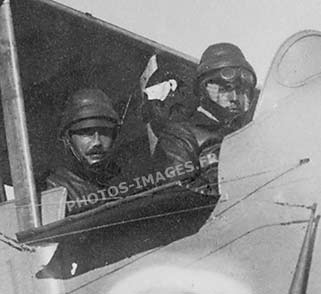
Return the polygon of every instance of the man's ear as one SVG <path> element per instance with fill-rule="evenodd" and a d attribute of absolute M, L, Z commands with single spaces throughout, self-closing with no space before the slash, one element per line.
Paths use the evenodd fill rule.
<path fill-rule="evenodd" d="M 66 133 L 62 136 L 61 141 L 63 142 L 64 148 L 67 152 L 70 151 L 78 158 L 78 157 L 75 153 L 74 148 L 72 144 L 71 137 L 68 131 L 66 131 Z"/>
<path fill-rule="evenodd" d="M 67 131 L 61 139 L 64 145 L 66 152 L 71 151 L 71 152 L 77 159 L 77 160 L 81 161 L 80 155 L 78 153 L 75 149 L 73 145 L 72 144 L 70 135 L 68 131 Z"/>
<path fill-rule="evenodd" d="M 65 132 L 60 139 L 63 143 L 65 149 L 66 149 L 70 148 L 71 144 L 71 138 L 69 132 L 70 131 L 65 131 Z"/>

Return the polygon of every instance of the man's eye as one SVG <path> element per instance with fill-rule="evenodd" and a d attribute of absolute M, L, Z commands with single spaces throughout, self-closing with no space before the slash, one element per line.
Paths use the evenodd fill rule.
<path fill-rule="evenodd" d="M 96 130 L 90 129 L 83 129 L 79 130 L 76 130 L 71 132 L 71 135 L 75 135 L 89 137 L 94 135 L 95 131 Z"/>
<path fill-rule="evenodd" d="M 235 89 L 235 85 L 231 84 L 228 84 L 224 86 L 225 90 L 228 92 L 230 92 L 234 90 Z"/>
<path fill-rule="evenodd" d="M 210 79 L 206 81 L 207 86 L 209 84 L 215 84 L 215 81 L 212 79 Z"/>
<path fill-rule="evenodd" d="M 102 128 L 104 129 L 101 129 L 98 131 L 99 135 L 108 137 L 112 137 L 114 133 L 114 130 L 112 129 L 106 128 Z"/>
<path fill-rule="evenodd" d="M 94 136 L 95 132 L 88 132 L 83 135 L 89 137 L 90 137 Z"/>

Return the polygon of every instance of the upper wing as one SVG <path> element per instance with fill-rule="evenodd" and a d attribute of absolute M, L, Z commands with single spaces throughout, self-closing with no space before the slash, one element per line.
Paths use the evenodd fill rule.
<path fill-rule="evenodd" d="M 149 59 L 153 54 L 157 54 L 159 68 L 172 71 L 180 76 L 190 85 L 196 65 L 195 59 L 177 51 L 95 18 L 88 14 L 79 12 L 54 2 L 45 0 L 17 0 L 11 2 L 13 18 L 26 113 L 34 169 L 36 178 L 44 171 L 50 161 L 60 161 L 55 155 L 60 153 L 57 144 L 56 137 L 60 116 L 65 99 L 71 93 L 79 88 L 92 87 L 100 88 L 115 100 L 118 108 L 122 108 L 129 96 L 139 84 L 139 79 Z M 10 182 L 10 173 L 4 132 L 2 111 L 0 111 L 0 121 L 2 126 L 0 130 L 0 174 L 6 183 Z M 141 132 L 139 122 L 130 111 L 128 117 L 128 125 L 123 127 L 124 136 L 133 138 Z M 135 129 L 128 126 L 136 124 Z"/>

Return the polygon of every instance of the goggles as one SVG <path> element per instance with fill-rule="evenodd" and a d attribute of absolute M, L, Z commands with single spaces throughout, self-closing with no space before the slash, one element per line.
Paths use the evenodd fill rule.
<path fill-rule="evenodd" d="M 238 68 L 225 68 L 210 75 L 201 82 L 201 87 L 203 92 L 207 98 L 216 103 L 222 107 L 227 109 L 231 112 L 243 112 L 248 111 L 250 104 L 252 95 L 252 91 L 255 83 L 254 77 L 252 73 L 248 71 L 242 70 Z M 246 76 L 247 80 L 243 80 Z"/>
<path fill-rule="evenodd" d="M 209 74 L 207 78 L 203 79 L 200 86 L 206 87 L 208 83 L 221 85 L 224 89 L 226 87 L 228 91 L 239 87 L 243 88 L 250 87 L 254 87 L 256 82 L 254 74 L 248 70 L 240 67 L 227 67 L 220 69 Z"/>

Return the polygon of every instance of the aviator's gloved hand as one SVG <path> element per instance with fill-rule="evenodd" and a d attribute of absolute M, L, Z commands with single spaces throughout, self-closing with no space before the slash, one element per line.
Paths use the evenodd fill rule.
<path fill-rule="evenodd" d="M 199 166 L 199 152 L 200 154 L 198 143 L 195 136 L 192 131 L 188 123 L 184 122 L 180 123 L 172 123 L 165 124 L 159 135 L 159 139 L 154 155 L 154 159 L 159 160 L 165 160 L 168 165 L 174 166 L 182 164 L 191 163 L 196 171 Z"/>
<path fill-rule="evenodd" d="M 158 129 L 158 124 L 162 124 L 169 121 L 176 122 L 182 122 L 188 120 L 196 110 L 199 103 L 199 98 L 191 94 L 187 85 L 181 80 L 173 76 L 168 76 L 156 81 L 159 83 L 154 84 L 149 82 L 152 86 L 145 89 L 144 96 L 145 98 L 142 107 L 142 118 L 145 123 L 151 123 L 154 131 L 155 125 Z"/>

